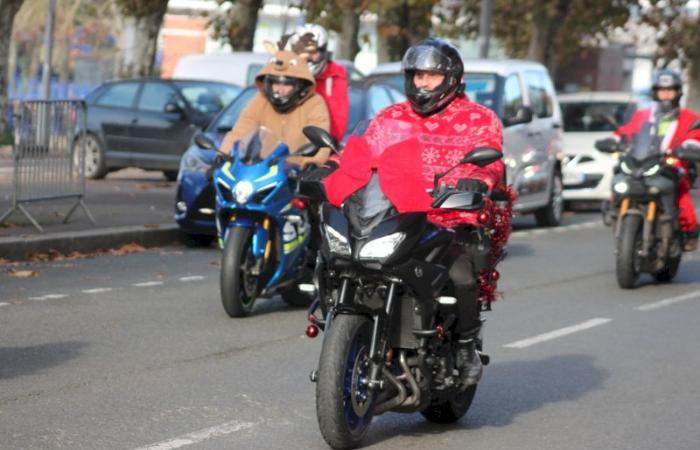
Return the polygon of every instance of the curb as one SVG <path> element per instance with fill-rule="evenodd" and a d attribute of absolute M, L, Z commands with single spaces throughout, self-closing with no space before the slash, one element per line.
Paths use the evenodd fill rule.
<path fill-rule="evenodd" d="M 68 254 L 75 251 L 83 253 L 93 252 L 98 250 L 118 247 L 130 243 L 136 243 L 144 247 L 151 247 L 167 245 L 182 242 L 183 237 L 178 224 L 166 223 L 162 224 L 131 226 L 104 228 L 79 231 L 58 232 L 42 235 L 26 235 L 0 238 L 0 258 L 13 261 L 20 261 L 29 259 L 33 254 L 56 251 L 62 254 Z"/>

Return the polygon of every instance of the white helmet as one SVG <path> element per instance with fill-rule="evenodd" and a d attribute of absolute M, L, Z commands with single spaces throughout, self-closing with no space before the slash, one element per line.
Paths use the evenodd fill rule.
<path fill-rule="evenodd" d="M 330 55 L 327 49 L 328 39 L 328 33 L 326 29 L 320 25 L 309 23 L 298 27 L 289 41 L 292 49 L 298 53 L 308 50 L 309 47 L 319 51 L 321 58 L 316 62 L 309 60 L 308 63 L 310 69 L 315 77 L 322 73 L 326 65 Z"/>

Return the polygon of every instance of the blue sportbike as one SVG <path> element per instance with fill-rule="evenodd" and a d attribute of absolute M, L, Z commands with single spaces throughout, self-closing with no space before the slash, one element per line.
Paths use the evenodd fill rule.
<path fill-rule="evenodd" d="M 219 245 L 223 250 L 220 278 L 221 297 L 224 308 L 230 317 L 243 317 L 249 315 L 257 297 L 279 293 L 287 304 L 306 307 L 313 299 L 298 288 L 299 283 L 310 280 L 315 256 L 309 248 L 311 232 L 308 203 L 297 195 L 300 170 L 298 166 L 289 163 L 289 147 L 278 140 L 271 131 L 265 128 L 258 128 L 234 144 L 230 158 L 213 173 L 216 195 L 216 221 Z M 310 146 L 293 155 L 311 156 L 317 149 Z"/>

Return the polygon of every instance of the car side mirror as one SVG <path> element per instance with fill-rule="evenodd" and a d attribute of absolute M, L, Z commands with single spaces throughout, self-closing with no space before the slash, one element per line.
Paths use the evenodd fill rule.
<path fill-rule="evenodd" d="M 495 149 L 486 147 L 481 147 L 475 149 L 468 154 L 462 159 L 461 164 L 467 164 L 467 163 L 476 165 L 480 167 L 484 167 L 502 158 L 502 153 Z"/>
<path fill-rule="evenodd" d="M 528 123 L 532 121 L 534 116 L 532 108 L 528 106 L 520 106 L 517 110 L 513 116 L 505 117 L 504 120 L 504 125 L 509 126 L 520 124 Z"/>
<path fill-rule="evenodd" d="M 303 133 L 315 147 L 319 148 L 326 147 L 330 148 L 333 152 L 338 153 L 337 145 L 334 139 L 330 135 L 327 131 L 322 128 L 315 126 L 307 126 L 302 129 Z"/>
<path fill-rule="evenodd" d="M 209 137 L 202 133 L 198 133 L 194 138 L 194 143 L 202 149 L 211 150 L 215 150 L 217 147 L 213 140 L 209 138 Z"/>
<path fill-rule="evenodd" d="M 185 112 L 183 110 L 177 103 L 173 102 L 169 102 L 165 104 L 164 108 L 164 112 L 169 113 L 177 113 L 181 114 Z"/>

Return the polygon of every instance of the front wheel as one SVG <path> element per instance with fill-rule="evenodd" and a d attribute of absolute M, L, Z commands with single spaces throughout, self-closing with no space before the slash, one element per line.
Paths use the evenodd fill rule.
<path fill-rule="evenodd" d="M 640 272 L 640 258 L 639 253 L 642 243 L 641 228 L 642 230 L 642 218 L 634 214 L 628 214 L 622 218 L 621 232 L 617 244 L 616 273 L 618 284 L 622 289 L 630 289 L 634 287 Z"/>
<path fill-rule="evenodd" d="M 358 446 L 369 428 L 372 419 L 373 393 L 364 382 L 369 374 L 370 357 L 369 352 L 372 330 L 371 321 L 363 316 L 340 314 L 335 318 L 324 340 L 320 358 L 316 394 L 317 419 L 321 433 L 328 444 L 335 449 L 349 449 Z"/>
<path fill-rule="evenodd" d="M 252 275 L 252 268 L 255 264 L 255 258 L 252 252 L 252 230 L 244 227 L 236 227 L 230 230 L 224 245 L 221 268 L 220 281 L 221 298 L 224 309 L 230 317 L 243 317 L 251 314 L 255 298 L 258 293 L 258 277 Z"/>
<path fill-rule="evenodd" d="M 76 141 L 75 150 L 79 149 L 84 145 L 85 154 L 81 156 L 80 151 L 74 151 L 72 156 L 73 160 L 73 164 L 76 170 L 80 171 L 82 162 L 84 173 L 84 177 L 88 179 L 102 179 L 107 175 L 108 171 L 106 164 L 104 148 L 96 136 L 88 133 Z"/>

